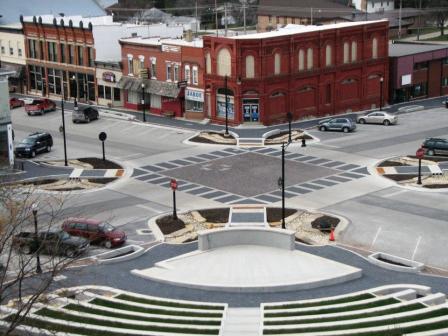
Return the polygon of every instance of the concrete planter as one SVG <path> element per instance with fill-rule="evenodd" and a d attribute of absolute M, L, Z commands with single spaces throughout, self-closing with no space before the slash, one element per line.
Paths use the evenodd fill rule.
<path fill-rule="evenodd" d="M 368 261 L 380 267 L 391 270 L 404 272 L 415 273 L 419 273 L 423 268 L 425 264 L 418 262 L 384 253 L 380 252 L 375 253 L 368 256 Z"/>

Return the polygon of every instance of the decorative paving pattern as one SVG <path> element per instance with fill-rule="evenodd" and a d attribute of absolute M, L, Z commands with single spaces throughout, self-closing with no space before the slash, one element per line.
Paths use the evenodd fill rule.
<path fill-rule="evenodd" d="M 281 201 L 281 192 L 277 185 L 281 164 L 281 150 L 275 148 L 257 147 L 247 148 L 227 148 L 205 154 L 201 154 L 145 166 L 134 169 L 133 178 L 148 183 L 161 186 L 170 189 L 170 178 L 176 178 L 178 182 L 178 191 L 227 204 L 263 204 Z M 296 153 L 286 152 L 285 157 L 287 161 L 286 168 L 286 178 L 285 197 L 290 198 L 306 194 L 365 177 L 369 174 L 367 168 L 358 165 Z"/>

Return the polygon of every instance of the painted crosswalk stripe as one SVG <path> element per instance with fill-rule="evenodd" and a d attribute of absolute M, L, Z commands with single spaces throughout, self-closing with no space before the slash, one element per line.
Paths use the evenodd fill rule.
<path fill-rule="evenodd" d="M 79 178 L 83 172 L 83 169 L 75 168 L 77 169 L 74 169 L 70 175 L 70 178 Z"/>

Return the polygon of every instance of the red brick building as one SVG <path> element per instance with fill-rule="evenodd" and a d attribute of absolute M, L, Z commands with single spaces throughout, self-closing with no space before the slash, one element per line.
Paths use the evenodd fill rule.
<path fill-rule="evenodd" d="M 182 39 L 137 38 L 120 39 L 122 51 L 123 76 L 118 84 L 124 91 L 124 106 L 133 109 L 142 109 L 142 99 L 144 91 L 145 108 L 149 108 L 152 113 L 199 119 L 203 119 L 203 103 L 204 99 L 203 82 L 203 67 L 204 61 L 202 49 L 202 40 L 190 41 Z M 183 81 L 182 85 L 178 84 Z"/>
<path fill-rule="evenodd" d="M 388 22 L 384 21 L 342 23 L 320 26 L 291 26 L 278 31 L 230 37 L 204 36 L 205 76 L 205 99 L 207 103 L 207 113 L 214 122 L 221 123 L 225 121 L 226 99 L 230 124 L 239 124 L 247 122 L 258 122 L 268 125 L 284 121 L 288 111 L 297 119 L 312 116 L 316 117 L 379 107 L 381 78 L 385 79 L 383 85 L 384 101 L 387 101 L 388 85 Z"/>

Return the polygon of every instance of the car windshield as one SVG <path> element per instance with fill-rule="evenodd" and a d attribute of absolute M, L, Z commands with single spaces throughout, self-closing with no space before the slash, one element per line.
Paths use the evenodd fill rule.
<path fill-rule="evenodd" d="M 64 231 L 62 231 L 60 235 L 60 239 L 63 240 L 65 240 L 70 239 L 70 235 L 66 232 Z"/>
<path fill-rule="evenodd" d="M 108 223 L 104 223 L 99 225 L 99 229 L 104 232 L 110 232 L 116 229 L 111 225 Z"/>
<path fill-rule="evenodd" d="M 33 138 L 26 138 L 20 143 L 27 144 L 33 144 L 35 141 L 35 139 Z"/>

